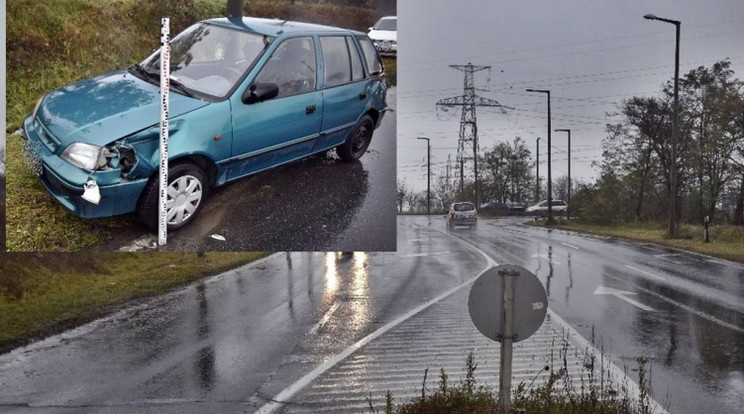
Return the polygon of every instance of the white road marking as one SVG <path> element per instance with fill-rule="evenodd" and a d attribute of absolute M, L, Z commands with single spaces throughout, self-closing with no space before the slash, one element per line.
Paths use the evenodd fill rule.
<path fill-rule="evenodd" d="M 404 258 L 419 257 L 432 256 L 439 255 L 448 254 L 451 252 L 447 251 L 442 251 L 438 252 L 423 253 L 411 254 L 401 255 L 398 257 Z"/>
<path fill-rule="evenodd" d="M 580 248 L 578 247 L 567 243 L 561 242 L 560 244 L 567 247 L 577 250 L 580 250 Z"/>
<path fill-rule="evenodd" d="M 328 322 L 333 313 L 337 310 L 341 303 L 335 302 L 331 307 L 316 325 L 314 325 L 312 329 L 308 332 L 308 335 L 315 335 L 323 325 Z"/>
<path fill-rule="evenodd" d="M 653 278 L 660 280 L 666 280 L 665 278 L 648 272 L 634 267 L 629 265 L 626 265 L 625 267 L 632 270 L 646 275 Z"/>
<path fill-rule="evenodd" d="M 487 261 L 487 267 L 476 276 L 416 308 L 387 324 L 335 356 L 313 370 L 275 396 L 272 400 L 259 409 L 255 414 L 270 414 L 281 408 L 283 404 L 314 380 L 362 347 L 403 322 L 431 306 L 439 302 L 472 283 L 490 268 L 498 265 L 489 255 L 471 243 L 459 238 L 438 230 L 434 230 L 451 237 L 469 246 L 482 255 Z M 569 325 L 548 307 L 547 312 L 549 317 L 561 324 L 569 335 L 569 340 L 584 349 L 600 354 L 599 350 L 592 345 Z M 603 359 L 606 368 L 605 372 L 610 371 L 617 378 L 625 379 L 620 383 L 626 384 L 630 394 L 637 399 L 640 395 L 640 391 L 637 385 L 618 367 L 607 359 Z M 647 401 L 655 412 L 661 414 L 670 414 L 650 397 Z"/>
<path fill-rule="evenodd" d="M 553 260 L 545 254 L 542 254 L 536 253 L 530 256 L 533 258 L 540 258 L 552 263 L 552 264 L 556 265 L 560 265 L 560 263 L 556 261 Z"/>
<path fill-rule="evenodd" d="M 600 285 L 594 292 L 595 295 L 611 295 L 623 300 L 643 310 L 648 311 L 654 311 L 654 309 L 632 299 L 625 296 L 628 295 L 635 295 L 636 293 L 606 287 Z"/>
<path fill-rule="evenodd" d="M 651 290 L 640 287 L 635 288 L 646 293 L 690 312 L 698 316 L 725 327 L 740 333 L 744 333 L 744 328 L 731 324 L 706 313 L 674 300 Z"/>
<path fill-rule="evenodd" d="M 401 323 L 414 316 L 424 310 L 448 297 L 461 289 L 470 285 L 481 275 L 487 270 L 498 264 L 479 249 L 475 248 L 471 243 L 461 241 L 473 247 L 485 257 L 488 263 L 486 268 L 476 276 L 423 304 L 385 325 L 374 332 L 358 341 L 354 344 L 335 356 L 331 358 L 276 395 L 271 401 L 261 407 L 255 414 L 270 414 L 281 408 L 283 404 L 291 398 L 298 392 L 321 375 L 348 357 L 359 349 Z"/>
<path fill-rule="evenodd" d="M 628 377 L 626 372 L 610 361 L 610 358 L 600 358 L 602 366 L 599 372 L 607 372 L 613 377 L 621 380 L 617 383 L 627 387 L 629 393 L 633 399 L 638 400 L 641 394 L 640 389 L 636 383 Z M 601 353 L 596 347 L 583 337 L 564 320 L 549 308 L 546 315 L 563 327 L 567 333 L 568 340 L 572 342 L 579 349 L 591 350 L 596 355 L 601 355 Z M 651 412 L 659 414 L 670 414 L 661 405 L 649 396 L 647 400 Z"/>

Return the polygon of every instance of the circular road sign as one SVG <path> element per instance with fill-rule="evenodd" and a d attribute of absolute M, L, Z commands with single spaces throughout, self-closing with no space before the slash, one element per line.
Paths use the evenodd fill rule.
<path fill-rule="evenodd" d="M 545 289 L 537 277 L 523 267 L 511 265 L 504 265 L 489 269 L 476 280 L 470 291 L 468 305 L 471 318 L 474 324 L 481 333 L 490 339 L 500 342 L 502 335 L 503 304 L 504 298 L 502 283 L 503 276 L 499 275 L 499 271 L 519 271 L 519 276 L 514 277 L 513 283 L 514 289 L 514 342 L 518 342 L 527 338 L 536 332 L 544 320 L 547 310 L 547 299 Z"/>

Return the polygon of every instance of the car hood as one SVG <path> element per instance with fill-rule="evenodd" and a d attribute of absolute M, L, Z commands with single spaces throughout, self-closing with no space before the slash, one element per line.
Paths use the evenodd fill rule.
<path fill-rule="evenodd" d="M 397 31 L 381 30 L 373 30 L 368 33 L 368 37 L 374 41 L 377 40 L 388 40 L 397 41 Z"/>
<path fill-rule="evenodd" d="M 44 97 L 37 112 L 46 128 L 60 141 L 63 148 L 73 142 L 82 142 L 102 146 L 156 124 L 160 121 L 160 88 L 123 70 L 81 81 L 55 90 Z M 172 118 L 201 107 L 206 106 L 208 102 L 171 92 L 169 96 L 169 116 Z"/>

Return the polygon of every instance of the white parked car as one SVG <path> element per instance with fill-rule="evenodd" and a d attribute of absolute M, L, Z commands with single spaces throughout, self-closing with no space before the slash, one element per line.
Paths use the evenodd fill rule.
<path fill-rule="evenodd" d="M 540 202 L 529 207 L 525 210 L 527 214 L 530 214 L 542 216 L 547 215 L 548 209 L 548 200 L 544 200 Z M 562 200 L 552 200 L 552 212 L 555 214 L 565 214 L 568 207 L 567 203 Z"/>
<path fill-rule="evenodd" d="M 369 29 L 368 37 L 372 40 L 380 55 L 385 56 L 397 56 L 397 16 L 386 16 L 377 21 L 374 26 Z"/>

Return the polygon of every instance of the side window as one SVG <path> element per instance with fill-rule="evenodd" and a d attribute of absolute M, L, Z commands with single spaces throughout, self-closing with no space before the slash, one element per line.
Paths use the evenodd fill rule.
<path fill-rule="evenodd" d="M 357 39 L 361 45 L 364 53 L 369 73 L 372 76 L 381 74 L 383 70 L 383 67 L 378 54 L 373 44 L 369 38 L 365 36 L 358 36 Z"/>
<path fill-rule="evenodd" d="M 349 51 L 345 37 L 337 36 L 339 37 L 321 37 L 321 46 L 323 53 L 325 73 L 325 86 L 329 87 L 345 83 L 351 82 L 351 64 Z"/>
<path fill-rule="evenodd" d="M 346 37 L 347 45 L 351 55 L 351 59 L 352 79 L 354 81 L 362 80 L 364 77 L 362 62 L 358 50 L 351 37 Z"/>
<path fill-rule="evenodd" d="M 277 84 L 279 89 L 278 97 L 290 96 L 308 92 L 316 89 L 316 64 L 314 43 L 311 37 L 289 39 L 283 42 L 278 47 L 256 77 L 254 82 L 271 82 Z"/>

